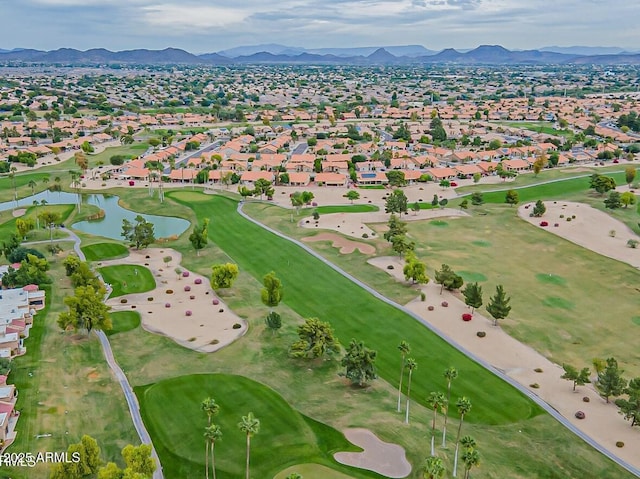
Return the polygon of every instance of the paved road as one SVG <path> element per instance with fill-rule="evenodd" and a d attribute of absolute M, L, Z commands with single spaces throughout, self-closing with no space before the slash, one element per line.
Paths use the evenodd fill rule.
<path fill-rule="evenodd" d="M 157 468 L 153 475 L 153 479 L 164 479 L 161 464 L 154 447 L 150 435 L 146 429 L 140 414 L 139 404 L 131 386 L 126 376 L 115 360 L 109 341 L 105 333 L 101 331 L 94 330 L 100 342 L 108 364 L 122 388 L 130 413 L 135 428 L 142 443 L 151 445 L 152 451 L 151 453 L 156 462 Z M 84 261 L 86 259 L 80 247 L 80 239 L 72 230 L 67 230 L 70 237 L 65 240 L 74 240 L 74 250 L 80 259 Z"/>
<path fill-rule="evenodd" d="M 303 243 L 287 236 L 265 225 L 244 213 L 243 208 L 244 203 L 240 202 L 237 209 L 238 213 L 246 219 L 277 236 L 295 244 L 340 274 L 364 289 L 377 298 L 411 316 L 458 350 L 479 364 L 517 389 L 541 407 L 559 422 L 587 443 L 610 459 L 636 476 L 640 478 L 640 470 L 618 457 L 592 438 L 582 432 L 550 405 L 519 383 L 459 344 L 450 337 L 446 335 L 413 312 L 384 296 L 369 286 L 340 268 Z"/>

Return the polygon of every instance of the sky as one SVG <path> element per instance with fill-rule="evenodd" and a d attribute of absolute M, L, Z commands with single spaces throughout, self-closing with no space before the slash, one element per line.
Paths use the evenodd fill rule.
<path fill-rule="evenodd" d="M 272 43 L 309 48 L 401 45 L 419 44 L 433 50 L 448 48 L 471 48 L 485 44 L 499 44 L 509 49 L 531 49 L 554 45 L 616 46 L 632 50 L 640 50 L 640 30 L 637 26 L 638 5 L 627 0 L 302 0 L 0 0 L 0 16 L 3 20 L 0 32 L 0 48 L 31 48 L 50 50 L 65 47 L 83 50 L 100 47 L 115 50 L 142 48 L 159 49 L 170 47 L 181 48 L 194 53 L 214 52 L 238 46 Z"/>

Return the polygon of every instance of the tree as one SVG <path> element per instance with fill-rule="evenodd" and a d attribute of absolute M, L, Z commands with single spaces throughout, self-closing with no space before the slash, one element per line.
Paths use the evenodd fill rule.
<path fill-rule="evenodd" d="M 400 351 L 401 355 L 401 372 L 398 391 L 397 411 L 401 413 L 401 406 L 402 386 L 404 371 L 406 364 L 405 360 L 407 355 L 410 353 L 410 347 L 409 343 L 403 340 L 398 346 L 398 350 Z"/>
<path fill-rule="evenodd" d="M 261 291 L 261 299 L 263 303 L 270 308 L 276 307 L 281 302 L 283 295 L 283 289 L 282 282 L 276 277 L 275 272 L 272 271 L 263 277 L 263 284 L 264 286 Z"/>
<path fill-rule="evenodd" d="M 364 346 L 364 342 L 352 339 L 341 362 L 341 366 L 345 368 L 345 371 L 339 374 L 351 380 L 352 384 L 356 384 L 361 387 L 365 386 L 371 381 L 377 378 L 375 363 L 377 352 Z"/>
<path fill-rule="evenodd" d="M 304 204 L 302 193 L 301 191 L 297 191 L 293 193 L 292 193 L 290 197 L 291 202 L 293 207 L 295 207 L 296 211 L 297 215 L 298 214 L 300 209 Z"/>
<path fill-rule="evenodd" d="M 627 185 L 630 186 L 633 182 L 636 176 L 636 168 L 632 166 L 627 166 L 625 169 L 625 180 Z"/>
<path fill-rule="evenodd" d="M 6 288 L 19 288 L 31 284 L 44 284 L 52 282 L 45 272 L 49 270 L 50 266 L 46 259 L 27 253 L 26 257 L 20 262 L 20 266 L 17 270 L 10 266 L 8 267 L 7 271 L 2 277 L 2 286 Z"/>
<path fill-rule="evenodd" d="M 237 424 L 241 431 L 246 434 L 246 479 L 250 479 L 250 445 L 252 436 L 259 433 L 260 427 L 260 421 L 256 418 L 254 416 L 252 412 L 249 412 L 247 416 L 243 416 L 241 422 Z"/>
<path fill-rule="evenodd" d="M 143 444 L 136 446 L 129 444 L 122 449 L 122 456 L 126 465 L 123 479 L 132 478 L 151 478 L 156 469 L 157 466 L 155 461 L 151 455 L 152 449 L 151 445 L 147 444 Z"/>
<path fill-rule="evenodd" d="M 333 329 L 329 323 L 321 321 L 316 318 L 307 318 L 304 323 L 297 328 L 297 333 L 300 339 L 291 345 L 290 350 L 290 355 L 295 358 L 305 358 L 314 359 L 339 352 L 340 345 L 338 339 L 335 337 Z"/>
<path fill-rule="evenodd" d="M 208 243 L 208 229 L 209 219 L 204 219 L 203 224 L 195 226 L 193 232 L 189 235 L 189 240 L 196 251 L 198 257 L 199 255 L 199 251 L 205 247 Z"/>
<path fill-rule="evenodd" d="M 302 200 L 304 204 L 309 205 L 315 197 L 313 193 L 309 191 L 302 191 Z"/>
<path fill-rule="evenodd" d="M 208 425 L 209 427 L 212 423 L 212 418 L 218 415 L 220 408 L 219 404 L 211 397 L 206 397 L 201 403 L 201 410 L 207 415 Z"/>
<path fill-rule="evenodd" d="M 473 467 L 477 467 L 480 463 L 480 456 L 478 451 L 473 447 L 469 448 L 466 448 L 461 458 L 465 465 L 465 470 L 464 479 L 469 479 L 470 475 L 470 472 Z"/>
<path fill-rule="evenodd" d="M 444 376 L 447 381 L 447 393 L 445 407 L 444 409 L 445 417 L 443 429 L 443 434 L 442 447 L 446 447 L 446 430 L 448 419 L 448 406 L 450 402 L 451 388 L 451 384 L 453 380 L 457 379 L 458 375 L 458 371 L 453 367 L 448 367 L 444 372 Z"/>
<path fill-rule="evenodd" d="M 59 213 L 54 211 L 46 210 L 39 214 L 39 218 L 42 225 L 46 225 L 49 229 L 50 235 L 50 242 L 52 243 L 53 228 L 59 223 L 61 218 Z"/>
<path fill-rule="evenodd" d="M 609 196 L 604 200 L 605 208 L 612 209 L 617 209 L 622 206 L 621 195 L 619 192 L 614 190 L 609 192 Z"/>
<path fill-rule="evenodd" d="M 640 425 L 640 377 L 633 378 L 635 379 L 630 380 L 628 386 L 623 391 L 624 394 L 629 395 L 627 399 L 621 398 L 614 401 L 620 410 L 619 412 L 624 416 L 625 420 L 631 420 L 631 427 Z"/>
<path fill-rule="evenodd" d="M 589 188 L 593 189 L 597 192 L 602 195 L 606 193 L 611 190 L 615 189 L 616 183 L 614 179 L 610 177 L 605 176 L 594 173 L 590 179 Z"/>
<path fill-rule="evenodd" d="M 222 439 L 222 431 L 219 425 L 213 424 L 205 428 L 204 436 L 207 445 L 207 449 L 211 451 L 211 461 L 212 475 L 213 479 L 216 479 L 215 458 L 215 443 Z M 206 464 L 206 476 L 208 479 L 208 461 L 207 459 Z"/>
<path fill-rule="evenodd" d="M 268 192 L 272 186 L 272 182 L 265 179 L 261 178 L 254 182 L 254 195 L 257 194 L 261 197 L 259 198 L 262 199 L 263 195 L 268 193 Z"/>
<path fill-rule="evenodd" d="M 415 247 L 415 243 L 408 240 L 406 235 L 396 235 L 391 238 L 392 246 L 393 251 L 397 253 L 401 256 L 410 251 L 413 251 Z"/>
<path fill-rule="evenodd" d="M 448 199 L 444 198 L 437 202 L 441 209 L 445 207 L 448 203 Z"/>
<path fill-rule="evenodd" d="M 446 410 L 447 406 L 446 399 L 442 392 L 431 392 L 427 399 L 427 404 L 429 408 L 433 411 L 432 423 L 431 428 L 431 456 L 435 456 L 435 437 L 436 425 L 437 413 L 438 409 Z"/>
<path fill-rule="evenodd" d="M 282 325 L 281 315 L 274 311 L 270 311 L 265 318 L 265 322 L 268 328 L 272 330 L 274 333 L 280 329 Z"/>
<path fill-rule="evenodd" d="M 633 205 L 636 203 L 636 199 L 635 195 L 631 192 L 627 191 L 628 192 L 623 192 L 620 196 L 620 201 L 622 205 L 624 205 L 625 210 L 629 205 Z"/>
<path fill-rule="evenodd" d="M 122 479 L 124 473 L 116 464 L 112 462 L 108 462 L 105 466 L 101 467 L 98 472 L 98 479 Z"/>
<path fill-rule="evenodd" d="M 33 219 L 29 218 L 25 219 L 21 218 L 17 218 L 15 222 L 16 229 L 19 236 L 25 239 L 30 231 L 32 231 L 35 227 L 35 223 Z"/>
<path fill-rule="evenodd" d="M 406 235 L 407 229 L 406 223 L 401 221 L 397 215 L 393 214 L 392 213 L 387 224 L 388 229 L 383 235 L 384 239 L 392 243 L 392 239 L 396 236 L 402 235 Z"/>
<path fill-rule="evenodd" d="M 136 247 L 136 249 L 145 248 L 151 244 L 156 240 L 154 234 L 154 224 L 145 220 L 145 218 L 140 215 L 135 216 L 135 224 L 130 222 L 126 218 L 122 220 L 122 231 L 121 236 L 126 240 Z"/>
<path fill-rule="evenodd" d="M 36 194 L 35 193 L 35 188 L 37 185 L 36 181 L 32 179 L 27 183 L 27 185 L 31 190 L 32 195 Z"/>
<path fill-rule="evenodd" d="M 408 370 L 408 374 L 407 393 L 406 400 L 405 423 L 409 425 L 410 394 L 411 390 L 411 383 L 413 371 L 417 368 L 417 362 L 412 358 L 408 358 L 406 364 Z"/>
<path fill-rule="evenodd" d="M 394 190 L 387 198 L 385 204 L 385 209 L 386 213 L 400 213 L 398 214 L 406 213 L 408 208 L 408 202 L 406 196 L 402 190 Z"/>
<path fill-rule="evenodd" d="M 582 385 L 586 384 L 590 382 L 590 370 L 586 367 L 579 371 L 571 365 L 567 364 L 563 364 L 564 374 L 560 377 L 563 379 L 569 380 L 573 382 L 573 391 L 575 391 L 577 385 Z"/>
<path fill-rule="evenodd" d="M 431 206 L 433 207 L 437 207 L 439 202 L 438 195 L 436 194 L 434 194 L 431 202 Z"/>
<path fill-rule="evenodd" d="M 502 285 L 496 285 L 496 293 L 490 300 L 486 308 L 494 320 L 493 325 L 497 327 L 498 320 L 506 318 L 511 310 L 511 306 L 509 305 L 510 297 L 507 298 Z"/>
<path fill-rule="evenodd" d="M 463 278 L 455 273 L 447 264 L 442 264 L 441 269 L 435 271 L 435 280 L 437 284 L 441 284 L 440 294 L 442 293 L 442 289 L 445 288 L 450 291 L 460 288 L 464 282 Z"/>
<path fill-rule="evenodd" d="M 83 152 L 77 152 L 74 155 L 74 160 L 76 164 L 81 171 L 86 171 L 89 165 L 89 163 L 84 153 L 88 153 L 92 151 L 87 151 L 84 147 L 85 143 L 88 147 L 92 148 L 88 142 L 83 142 L 82 147 Z"/>
<path fill-rule="evenodd" d="M 476 206 L 480 206 L 484 203 L 483 194 L 480 192 L 474 192 L 471 196 L 471 201 L 472 205 Z"/>
<path fill-rule="evenodd" d="M 460 440 L 461 430 L 464 418 L 470 411 L 472 406 L 470 401 L 465 397 L 460 397 L 456 403 L 456 406 L 460 417 L 458 430 L 456 440 L 456 444 L 454 458 L 454 462 L 453 477 L 457 477 L 457 470 L 458 456 Z"/>
<path fill-rule="evenodd" d="M 394 187 L 398 187 L 406 185 L 405 174 L 403 171 L 395 170 L 391 170 L 386 172 L 386 176 L 388 180 L 390 186 Z"/>
<path fill-rule="evenodd" d="M 79 444 L 80 460 L 80 465 L 83 471 L 84 475 L 88 475 L 96 473 L 101 462 L 100 455 L 100 447 L 95 439 L 87 435 L 83 435 Z"/>
<path fill-rule="evenodd" d="M 508 190 L 505 196 L 505 202 L 508 204 L 512 206 L 518 204 L 519 200 L 519 196 L 517 191 L 512 189 Z"/>
<path fill-rule="evenodd" d="M 349 190 L 343 197 L 348 198 L 353 205 L 353 203 L 354 200 L 358 200 L 360 197 L 360 195 L 358 191 L 354 190 Z"/>
<path fill-rule="evenodd" d="M 127 134 L 120 137 L 120 142 L 124 145 L 129 145 L 133 143 L 134 141 L 134 139 L 132 135 L 131 134 Z"/>
<path fill-rule="evenodd" d="M 547 164 L 547 160 L 545 155 L 543 154 L 536 159 L 533 164 L 533 171 L 535 176 L 537 176 L 546 165 Z"/>
<path fill-rule="evenodd" d="M 414 284 L 418 283 L 420 284 L 424 284 L 428 283 L 429 279 L 426 274 L 426 264 L 418 260 L 414 254 L 407 254 L 406 261 L 403 270 L 404 276 L 407 281 L 411 279 Z"/>
<path fill-rule="evenodd" d="M 97 288 L 90 286 L 77 286 L 74 291 L 74 296 L 68 296 L 64 298 L 64 303 L 67 307 L 69 311 L 60 313 L 58 317 L 57 323 L 60 328 L 64 330 L 71 328 L 75 331 L 82 328 L 86 329 L 88 335 L 92 329 L 103 330 L 110 330 L 112 326 L 111 320 L 109 314 L 111 307 L 102 302 L 107 291 L 103 287 Z"/>
<path fill-rule="evenodd" d="M 607 403 L 609 403 L 609 399 L 611 396 L 616 397 L 622 394 L 623 390 L 627 385 L 626 381 L 622 378 L 623 371 L 619 369 L 617 361 L 614 357 L 606 359 L 606 365 L 603 371 L 598 374 L 598 379 L 596 385 L 602 396 L 605 397 Z"/>
<path fill-rule="evenodd" d="M 411 208 L 414 213 L 414 215 L 417 215 L 421 208 L 419 202 L 414 202 L 411 207 Z"/>
<path fill-rule="evenodd" d="M 217 264 L 212 266 L 212 274 L 210 282 L 213 289 L 216 290 L 230 288 L 233 284 L 239 274 L 239 270 L 237 264 L 231 263 L 226 263 L 224 264 Z"/>
<path fill-rule="evenodd" d="M 535 217 L 539 217 L 543 216 L 546 211 L 546 207 L 542 201 L 543 200 L 537 200 L 534 206 L 533 211 L 533 216 Z"/>
<path fill-rule="evenodd" d="M 482 291 L 482 287 L 476 282 L 467 284 L 463 290 L 461 291 L 464 297 L 465 303 L 468 306 L 472 308 L 472 315 L 474 312 L 474 310 L 481 307 L 483 303 Z"/>
<path fill-rule="evenodd" d="M 430 456 L 426 460 L 423 466 L 424 476 L 422 476 L 426 479 L 437 479 L 441 478 L 444 474 L 445 470 L 442 459 L 438 457 Z"/>

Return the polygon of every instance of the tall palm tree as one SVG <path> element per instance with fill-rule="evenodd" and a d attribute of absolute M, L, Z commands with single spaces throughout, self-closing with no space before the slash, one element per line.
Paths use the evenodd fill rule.
<path fill-rule="evenodd" d="M 207 433 L 208 429 L 212 426 L 212 417 L 216 416 L 219 412 L 219 406 L 213 398 L 207 397 L 202 401 L 201 406 L 201 410 L 205 412 L 207 416 L 208 422 L 208 426 L 205 430 L 205 437 L 207 437 Z M 205 441 L 206 449 L 205 455 L 206 471 L 206 476 L 208 479 L 208 466 L 209 446 L 213 447 L 209 440 Z M 214 471 L 214 477 L 215 475 L 215 469 Z"/>
<path fill-rule="evenodd" d="M 405 366 L 405 361 L 406 357 L 410 352 L 410 347 L 408 343 L 404 340 L 399 344 L 398 348 L 401 354 L 401 372 L 398 391 L 397 411 L 401 413 L 401 397 L 403 377 Z"/>
<path fill-rule="evenodd" d="M 405 423 L 409 425 L 410 394 L 412 375 L 413 371 L 417 368 L 417 362 L 412 358 L 408 358 L 406 361 L 406 366 L 409 372 L 408 379 L 407 397 L 406 402 L 406 406 Z"/>
<path fill-rule="evenodd" d="M 259 433 L 260 425 L 260 421 L 256 418 L 254 416 L 252 412 L 249 412 L 247 416 L 243 416 L 241 421 L 238 425 L 239 429 L 246 434 L 246 479 L 250 479 L 250 443 L 251 437 L 255 434 Z"/>
<path fill-rule="evenodd" d="M 427 458 L 425 462 L 423 467 L 424 471 L 424 479 L 436 479 L 441 478 L 444 474 L 445 469 L 443 463 L 442 459 L 432 456 Z"/>
<path fill-rule="evenodd" d="M 446 411 L 446 400 L 444 394 L 441 392 L 431 392 L 428 397 L 427 402 L 428 405 L 433 411 L 431 438 L 431 456 L 435 456 L 435 434 L 437 413 L 438 409 L 442 409 Z"/>
<path fill-rule="evenodd" d="M 211 465 L 213 474 L 212 475 L 213 479 L 216 479 L 215 458 L 214 448 L 217 441 L 221 440 L 222 436 L 222 432 L 220 426 L 213 424 L 205 428 L 205 432 L 204 434 L 207 445 L 211 452 Z M 208 460 L 208 454 L 206 457 L 206 475 L 207 479 L 208 479 L 209 475 Z"/>
<path fill-rule="evenodd" d="M 452 381 L 458 377 L 458 371 L 453 367 L 448 367 L 444 372 L 444 376 L 447 381 L 447 391 L 446 402 L 447 406 L 444 411 L 445 415 L 443 430 L 442 443 L 442 447 L 446 447 L 446 431 L 448 419 L 448 405 L 450 401 L 451 387 Z"/>
<path fill-rule="evenodd" d="M 28 185 L 31 189 L 32 191 L 32 195 L 36 194 L 35 193 L 35 188 L 37 184 L 35 180 L 31 179 L 28 183 Z"/>
<path fill-rule="evenodd" d="M 456 405 L 460 417 L 458 430 L 456 440 L 456 445 L 455 449 L 454 462 L 453 477 L 457 477 L 457 469 L 458 455 L 460 439 L 461 430 L 465 415 L 469 413 L 471 409 L 471 403 L 469 399 L 465 397 L 461 397 L 456 403 Z"/>
<path fill-rule="evenodd" d="M 38 231 L 40 227 L 38 213 L 38 207 L 40 204 L 37 200 L 33 200 L 33 205 L 35 209 L 36 223 L 36 228 Z"/>
<path fill-rule="evenodd" d="M 470 475 L 470 471 L 472 467 L 479 465 L 480 461 L 480 456 L 478 451 L 474 448 L 467 448 L 462 456 L 462 460 L 465 465 L 465 470 L 464 479 L 469 479 Z"/>

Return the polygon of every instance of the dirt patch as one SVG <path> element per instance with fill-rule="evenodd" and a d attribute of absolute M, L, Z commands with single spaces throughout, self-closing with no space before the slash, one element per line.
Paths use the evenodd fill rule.
<path fill-rule="evenodd" d="M 348 254 L 352 253 L 357 249 L 363 254 L 375 254 L 376 250 L 374 246 L 365 243 L 353 241 L 332 233 L 321 233 L 314 236 L 302 238 L 302 241 L 308 242 L 331 241 L 333 247 L 338 248 L 341 254 Z"/>
<path fill-rule="evenodd" d="M 400 446 L 395 444 L 383 442 L 373 433 L 367 429 L 358 428 L 344 430 L 345 437 L 350 441 L 364 450 L 361 452 L 339 452 L 334 454 L 335 460 L 340 463 L 351 466 L 373 471 L 390 478 L 403 478 L 410 474 L 412 469 L 410 463 L 407 461 L 404 449 Z"/>

